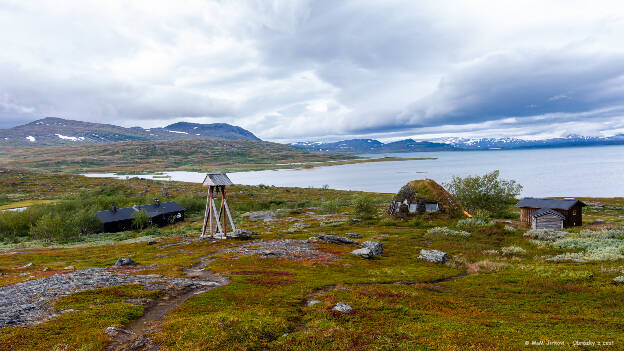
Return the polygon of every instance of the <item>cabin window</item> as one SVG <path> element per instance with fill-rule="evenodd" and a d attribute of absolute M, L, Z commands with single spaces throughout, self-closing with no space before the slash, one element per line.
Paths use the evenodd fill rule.
<path fill-rule="evenodd" d="M 577 215 L 577 211 L 575 210 L 573 210 L 572 213 L 572 215 L 576 216 Z"/>

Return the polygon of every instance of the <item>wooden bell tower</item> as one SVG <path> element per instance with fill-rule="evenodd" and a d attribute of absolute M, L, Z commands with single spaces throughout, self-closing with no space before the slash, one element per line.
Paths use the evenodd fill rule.
<path fill-rule="evenodd" d="M 227 202 L 226 187 L 234 184 L 225 173 L 211 173 L 206 176 L 202 186 L 207 186 L 209 187 L 208 191 L 201 237 L 207 237 L 207 230 L 209 229 L 209 236 L 224 239 L 226 238 L 227 228 L 226 215 L 232 231 L 236 230 L 230 211 L 229 206 Z M 218 196 L 219 193 L 221 199 L 220 204 L 218 212 L 215 200 Z M 217 232 L 214 231 L 213 218 L 216 223 Z"/>

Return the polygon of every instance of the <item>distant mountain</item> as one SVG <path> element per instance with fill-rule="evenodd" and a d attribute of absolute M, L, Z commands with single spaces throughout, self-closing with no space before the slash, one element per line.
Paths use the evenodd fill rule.
<path fill-rule="evenodd" d="M 208 138 L 232 140 L 252 140 L 259 141 L 261 140 L 249 131 L 240 127 L 224 123 L 202 124 L 183 122 L 178 122 L 165 127 L 166 130 L 179 132 Z"/>
<path fill-rule="evenodd" d="M 309 142 L 301 142 L 290 144 L 294 147 L 303 150 L 313 152 L 339 153 L 350 154 L 379 153 L 413 152 L 428 151 L 442 151 L 457 150 L 454 146 L 448 144 L 435 142 L 423 141 L 416 141 L 412 139 L 407 139 L 389 143 L 383 143 L 377 140 L 371 139 L 352 139 L 331 143 Z"/>
<path fill-rule="evenodd" d="M 127 128 L 113 125 L 70 120 L 52 117 L 48 117 L 27 124 L 7 129 L 0 129 L 0 146 L 44 146 L 104 143 L 126 141 L 171 140 L 204 139 L 247 140 L 260 140 L 250 132 L 242 128 L 223 123 L 209 124 L 199 124 L 182 122 L 173 124 L 163 128 L 156 128 L 146 129 L 139 127 Z"/>
<path fill-rule="evenodd" d="M 485 150 L 508 149 L 543 148 L 564 147 L 585 146 L 608 145 L 619 145 L 624 144 L 624 135 L 619 135 L 608 137 L 590 137 L 573 135 L 567 137 L 536 140 L 529 140 L 517 138 L 444 138 L 435 141 L 446 143 L 459 149 L 468 150 Z"/>
<path fill-rule="evenodd" d="M 624 145 L 624 134 L 608 137 L 589 137 L 573 135 L 567 137 L 538 140 L 529 140 L 517 138 L 441 138 L 430 141 L 416 141 L 412 139 L 407 139 L 385 144 L 375 139 L 353 139 L 330 143 L 314 142 L 303 142 L 291 143 L 293 147 L 303 150 L 314 152 L 353 154 L 376 153 L 399 153 L 403 152 L 481 150 L 516 149 L 565 147 L 607 145 Z"/>

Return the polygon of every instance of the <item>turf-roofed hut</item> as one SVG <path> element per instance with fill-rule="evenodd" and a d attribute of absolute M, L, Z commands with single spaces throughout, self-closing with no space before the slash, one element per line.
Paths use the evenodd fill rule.
<path fill-rule="evenodd" d="M 523 224 L 531 226 L 534 229 L 558 229 L 582 225 L 582 208 L 587 205 L 576 199 L 564 199 L 536 198 L 528 197 L 520 200 L 516 206 L 520 209 L 520 220 Z"/>
<path fill-rule="evenodd" d="M 398 217 L 405 217 L 427 214 L 438 213 L 453 218 L 461 217 L 464 211 L 456 198 L 440 185 L 431 179 L 426 179 L 422 180 L 412 180 L 401 188 L 390 204 L 388 211 L 389 214 Z"/>
<path fill-rule="evenodd" d="M 149 215 L 152 224 L 159 226 L 163 226 L 184 220 L 185 209 L 175 202 L 166 202 L 162 203 L 156 199 L 153 204 L 143 205 L 135 205 L 131 207 L 119 208 L 112 206 L 110 210 L 97 211 L 96 215 L 103 225 L 104 232 L 115 232 L 127 230 L 132 228 L 133 220 L 136 212 L 143 210 Z"/>

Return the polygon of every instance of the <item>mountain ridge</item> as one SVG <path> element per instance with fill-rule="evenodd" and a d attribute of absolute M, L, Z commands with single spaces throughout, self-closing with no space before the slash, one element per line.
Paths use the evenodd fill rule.
<path fill-rule="evenodd" d="M 6 129 L 0 129 L 0 146 L 11 146 L 15 147 L 30 146 L 50 146 L 90 144 L 131 141 L 172 140 L 211 139 L 234 140 L 246 140 L 261 141 L 254 134 L 243 128 L 225 123 L 203 124 L 184 122 L 175 123 L 161 128 L 123 127 L 111 124 L 97 123 L 65 119 L 57 117 L 47 117 L 22 125 Z"/>

